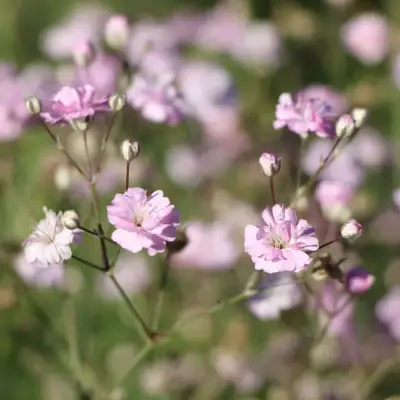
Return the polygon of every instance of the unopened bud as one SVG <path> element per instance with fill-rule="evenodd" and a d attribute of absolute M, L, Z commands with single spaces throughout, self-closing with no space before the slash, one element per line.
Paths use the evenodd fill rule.
<path fill-rule="evenodd" d="M 73 55 L 74 62 L 80 67 L 86 67 L 91 64 L 95 57 L 95 49 L 93 43 L 89 41 L 83 41 L 74 46 L 72 55 Z"/>
<path fill-rule="evenodd" d="M 367 291 L 371 288 L 375 281 L 375 277 L 368 272 L 365 268 L 361 267 L 355 267 L 348 271 L 345 276 L 345 286 L 347 291 L 352 294 L 361 294 Z"/>
<path fill-rule="evenodd" d="M 36 97 L 31 97 L 27 99 L 25 103 L 26 108 L 30 114 L 31 113 L 33 115 L 39 115 L 41 112 L 41 104 L 40 100 Z"/>
<path fill-rule="evenodd" d="M 138 157 L 138 156 L 140 152 L 140 146 L 138 142 L 130 141 L 131 140 L 127 140 L 123 141 L 120 147 L 121 152 L 123 159 L 127 162 L 129 162 Z"/>
<path fill-rule="evenodd" d="M 124 48 L 129 36 L 129 23 L 127 17 L 123 15 L 114 15 L 109 18 L 105 25 L 104 30 L 104 39 L 106 43 L 111 49 L 120 50 Z"/>
<path fill-rule="evenodd" d="M 112 110 L 116 112 L 121 111 L 124 106 L 125 106 L 126 102 L 126 95 L 124 94 L 117 93 L 109 97 L 109 105 L 111 109 Z"/>
<path fill-rule="evenodd" d="M 341 228 L 341 236 L 346 239 L 349 240 L 353 240 L 359 238 L 362 234 L 363 229 L 361 224 L 354 219 L 350 219 L 349 221 L 344 224 Z"/>
<path fill-rule="evenodd" d="M 64 212 L 61 218 L 62 223 L 64 227 L 70 230 L 73 230 L 79 228 L 80 223 L 80 219 L 79 215 L 76 211 L 72 210 L 69 210 Z"/>
<path fill-rule="evenodd" d="M 354 108 L 351 113 L 351 115 L 354 121 L 355 125 L 356 128 L 360 128 L 362 126 L 366 119 L 368 114 L 367 110 L 363 108 Z"/>
<path fill-rule="evenodd" d="M 265 175 L 271 177 L 276 175 L 280 171 L 281 167 L 281 163 L 280 161 L 281 159 L 270 153 L 263 153 L 260 158 L 259 161 Z"/>
<path fill-rule="evenodd" d="M 355 123 L 351 115 L 347 114 L 344 114 L 337 120 L 336 125 L 336 135 L 339 137 L 349 137 L 354 133 L 355 129 Z"/>

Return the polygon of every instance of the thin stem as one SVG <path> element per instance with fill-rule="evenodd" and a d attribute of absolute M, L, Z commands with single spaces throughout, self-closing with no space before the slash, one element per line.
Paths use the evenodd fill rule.
<path fill-rule="evenodd" d="M 96 174 L 100 171 L 102 162 L 107 144 L 115 122 L 117 114 L 118 113 L 114 112 L 111 118 L 109 125 L 105 134 L 102 141 L 97 161 L 96 170 Z"/>
<path fill-rule="evenodd" d="M 275 194 L 274 183 L 273 177 L 272 175 L 269 179 L 270 185 L 270 190 L 272 198 L 272 201 L 275 206 L 276 203 L 276 198 Z"/>
<path fill-rule="evenodd" d="M 163 264 L 162 273 L 160 283 L 158 296 L 154 312 L 154 316 L 152 324 L 153 329 L 157 331 L 159 324 L 160 320 L 165 296 L 166 287 L 170 269 L 170 252 L 168 252 L 165 260 Z"/>
<path fill-rule="evenodd" d="M 99 237 L 99 233 L 97 231 L 86 228 L 80 225 L 79 228 L 80 229 L 85 232 L 94 236 Z M 115 245 L 117 245 L 117 243 L 115 242 L 110 238 L 103 235 L 103 238 L 107 241 Z"/>
<path fill-rule="evenodd" d="M 302 136 L 301 138 L 301 142 L 299 150 L 299 158 L 300 162 L 297 164 L 300 165 L 301 163 L 305 147 L 305 144 L 307 140 L 307 137 L 303 138 Z M 302 170 L 300 167 L 297 170 L 296 183 L 296 192 L 294 193 L 297 193 L 301 183 L 302 174 Z"/>
<path fill-rule="evenodd" d="M 42 119 L 41 121 L 42 125 L 53 141 L 57 146 L 60 151 L 62 151 L 68 160 L 81 175 L 86 179 L 87 179 L 85 172 L 83 170 L 77 163 L 70 155 L 66 149 L 64 147 L 58 137 L 58 136 L 54 135 L 53 133 L 48 126 Z"/>
<path fill-rule="evenodd" d="M 104 235 L 104 232 L 101 221 L 101 217 L 98 199 L 95 184 L 94 182 L 90 182 L 90 190 L 93 204 L 96 216 L 98 222 L 97 227 L 100 244 L 101 251 L 104 270 L 105 269 L 107 271 L 111 268 L 108 256 L 107 251 Z"/>
<path fill-rule="evenodd" d="M 73 254 L 71 258 L 76 260 L 77 261 L 90 267 L 97 270 L 98 271 L 104 272 L 104 269 L 90 262 L 79 257 Z"/>
<path fill-rule="evenodd" d="M 317 251 L 322 249 L 328 246 L 341 240 L 341 238 L 339 237 L 334 239 L 333 239 L 319 246 L 319 247 Z"/>
<path fill-rule="evenodd" d="M 130 182 L 130 163 L 132 162 L 128 161 L 126 162 L 126 166 L 125 183 L 125 189 L 127 190 L 129 188 Z"/>
<path fill-rule="evenodd" d="M 148 327 L 131 301 L 124 290 L 119 283 L 113 274 L 109 275 L 111 280 L 114 284 L 121 296 L 131 313 L 134 317 L 134 321 L 136 322 L 138 330 L 142 336 L 145 342 L 153 340 L 154 334 Z"/>
<path fill-rule="evenodd" d="M 90 182 L 92 179 L 92 169 L 90 155 L 89 147 L 88 144 L 87 131 L 86 129 L 83 133 L 83 135 L 84 147 L 88 165 L 88 178 Z"/>

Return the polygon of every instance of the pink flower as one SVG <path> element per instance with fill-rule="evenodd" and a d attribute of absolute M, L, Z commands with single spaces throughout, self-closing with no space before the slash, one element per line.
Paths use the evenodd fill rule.
<path fill-rule="evenodd" d="M 45 112 L 41 113 L 42 118 L 48 123 L 52 124 L 59 123 L 69 123 L 75 120 L 83 120 L 88 117 L 92 117 L 97 111 L 109 111 L 108 98 L 96 98 L 94 88 L 90 84 L 75 88 L 68 86 L 64 86 L 53 96 L 50 107 L 46 107 L 47 109 Z"/>
<path fill-rule="evenodd" d="M 263 270 L 268 273 L 273 273 L 285 271 L 299 272 L 307 267 L 312 260 L 306 252 L 309 251 L 317 251 L 319 244 L 318 240 L 315 236 L 315 229 L 308 224 L 306 220 L 302 219 L 298 220 L 296 214 L 295 210 L 276 204 L 271 208 L 267 207 L 262 214 L 264 224 L 259 226 L 249 225 L 245 227 L 245 250 L 250 256 L 255 264 L 256 270 Z"/>
<path fill-rule="evenodd" d="M 240 250 L 236 244 L 233 236 L 226 224 L 217 222 L 211 223 L 206 223 L 197 221 L 189 224 L 186 230 L 186 234 L 188 239 L 188 243 L 183 250 L 173 255 L 171 261 L 173 266 L 184 268 L 195 268 L 203 270 L 218 270 L 231 268 L 237 261 L 240 255 Z"/>
<path fill-rule="evenodd" d="M 138 73 L 134 76 L 133 81 L 127 92 L 127 98 L 128 102 L 134 109 L 139 110 L 144 118 L 150 121 L 158 123 L 166 123 L 170 125 L 176 125 L 182 120 L 185 109 L 184 103 L 174 83 L 174 75 L 168 72 L 164 72 L 157 74 L 150 74 Z"/>
<path fill-rule="evenodd" d="M 323 102 L 327 104 L 331 107 L 332 112 L 336 115 L 341 115 L 347 111 L 349 106 L 348 102 L 344 96 L 340 93 L 336 91 L 329 86 L 324 85 L 320 84 L 311 84 L 301 90 L 302 98 L 306 101 L 314 99 L 318 99 Z"/>
<path fill-rule="evenodd" d="M 377 13 L 367 12 L 366 13 L 362 13 L 345 23 L 341 29 L 342 40 L 344 45 L 350 53 L 356 57 L 362 62 L 366 64 L 376 64 L 382 61 L 387 55 L 389 48 L 389 31 L 386 19 Z"/>
<path fill-rule="evenodd" d="M 73 230 L 66 229 L 62 223 L 62 212 L 57 213 L 44 207 L 45 218 L 40 221 L 36 226 L 33 232 L 24 242 L 23 246 L 26 260 L 30 263 L 36 263 L 46 268 L 50 265 L 59 264 L 68 259 L 72 256 L 70 245 L 79 241 L 81 237 L 81 231 L 77 229 Z"/>
<path fill-rule="evenodd" d="M 333 207 L 339 205 L 344 206 L 348 206 L 352 199 L 354 195 L 354 190 L 351 186 L 339 181 L 327 180 L 319 183 L 315 191 L 315 197 L 322 207 Z"/>
<path fill-rule="evenodd" d="M 318 99 L 307 99 L 300 93 L 294 97 L 288 93 L 283 93 L 279 98 L 276 108 L 276 119 L 273 124 L 274 129 L 280 129 L 286 126 L 293 132 L 302 135 L 310 133 L 314 133 L 320 137 L 334 137 L 335 133 L 333 121 L 334 116 L 329 105 Z"/>
<path fill-rule="evenodd" d="M 398 341 L 400 341 L 400 286 L 394 286 L 383 298 L 378 301 L 375 311 L 378 318 L 381 321 L 387 326 L 391 335 Z"/>
<path fill-rule="evenodd" d="M 163 196 L 163 192 L 159 190 L 154 192 L 148 197 L 146 190 L 139 188 L 130 188 L 123 194 L 117 194 L 114 198 L 111 205 L 107 207 L 108 217 L 109 222 L 117 228 L 112 235 L 112 239 L 116 242 L 123 248 L 134 253 L 146 249 L 149 255 L 152 256 L 165 250 L 167 241 L 170 242 L 176 238 L 176 230 L 179 225 L 179 214 L 170 203 L 169 199 Z"/>
<path fill-rule="evenodd" d="M 359 294 L 363 293 L 367 291 L 371 288 L 375 281 L 375 277 L 368 272 L 365 268 L 361 267 L 356 267 L 346 272 L 345 277 L 345 286 L 348 292 L 352 294 Z"/>

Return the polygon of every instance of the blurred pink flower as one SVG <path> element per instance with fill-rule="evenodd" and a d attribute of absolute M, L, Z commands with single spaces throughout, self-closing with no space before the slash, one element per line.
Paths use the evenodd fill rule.
<path fill-rule="evenodd" d="M 311 263 L 312 259 L 306 252 L 309 251 L 316 251 L 319 245 L 318 240 L 315 236 L 315 229 L 308 224 L 306 220 L 302 219 L 298 220 L 295 210 L 277 204 L 270 208 L 268 207 L 263 211 L 262 216 L 264 222 L 261 226 L 248 225 L 245 229 L 245 250 L 250 256 L 255 264 L 256 270 L 262 270 L 268 273 L 273 273 L 285 271 L 298 272 L 304 269 Z"/>
<path fill-rule="evenodd" d="M 114 275 L 126 293 L 130 295 L 133 295 L 143 291 L 149 286 L 151 279 L 148 262 L 145 257 L 137 254 L 134 255 L 128 252 L 124 252 L 120 254 L 113 270 Z M 98 277 L 97 288 L 99 295 L 111 299 L 121 299 L 121 295 L 112 282 L 109 277 L 103 274 Z"/>
<path fill-rule="evenodd" d="M 163 192 L 159 190 L 154 192 L 148 196 L 146 190 L 139 188 L 130 188 L 123 194 L 117 194 L 112 201 L 112 204 L 107 207 L 108 221 L 117 228 L 112 235 L 112 239 L 116 242 L 123 248 L 131 252 L 136 253 L 144 249 L 152 256 L 165 251 L 167 241 L 172 242 L 176 237 L 176 230 L 179 225 L 179 214 L 170 203 L 169 199 L 163 195 Z"/>
<path fill-rule="evenodd" d="M 341 205 L 348 206 L 352 199 L 354 195 L 354 188 L 342 182 L 330 180 L 326 180 L 319 183 L 315 191 L 315 197 L 316 199 L 322 207 L 328 206 L 332 206 Z"/>
<path fill-rule="evenodd" d="M 345 286 L 347 291 L 352 294 L 361 294 L 367 291 L 371 288 L 375 281 L 375 277 L 368 272 L 365 268 L 361 267 L 355 267 L 346 272 L 345 277 Z"/>
<path fill-rule="evenodd" d="M 138 70 L 147 76 L 156 76 L 159 74 L 169 73 L 172 71 L 178 71 L 182 62 L 181 58 L 179 53 L 174 51 L 160 51 L 148 50 L 143 56 L 140 60 L 138 64 Z"/>
<path fill-rule="evenodd" d="M 399 53 L 395 55 L 392 60 L 392 78 L 395 84 L 398 89 L 400 88 L 400 55 Z"/>
<path fill-rule="evenodd" d="M 174 50 L 177 44 L 175 36 L 166 23 L 162 23 L 150 20 L 143 20 L 133 25 L 127 42 L 126 55 L 129 62 L 133 65 L 138 64 L 147 51 L 168 52 Z"/>
<path fill-rule="evenodd" d="M 392 197 L 393 195 L 393 201 L 396 207 L 400 210 L 400 188 L 394 191 Z"/>
<path fill-rule="evenodd" d="M 380 299 L 376 305 L 375 312 L 379 320 L 383 322 L 387 326 L 392 337 L 398 341 L 400 341 L 400 286 L 395 286 L 381 299 Z"/>
<path fill-rule="evenodd" d="M 59 264 L 68 259 L 72 256 L 70 245 L 77 242 L 81 239 L 81 232 L 79 229 L 73 230 L 66 229 L 62 223 L 62 212 L 57 213 L 44 207 L 45 218 L 38 223 L 29 237 L 23 243 L 24 252 L 27 262 L 46 267 L 56 264 Z"/>
<path fill-rule="evenodd" d="M 301 90 L 301 95 L 305 102 L 314 99 L 318 99 L 324 103 L 328 104 L 334 114 L 338 116 L 343 114 L 349 109 L 349 104 L 345 96 L 335 90 L 329 86 L 320 84 L 313 84 L 306 87 Z"/>
<path fill-rule="evenodd" d="M 108 17 L 108 11 L 98 5 L 80 5 L 72 10 L 64 19 L 53 26 L 43 31 L 41 38 L 41 47 L 43 52 L 50 58 L 58 60 L 67 58 L 72 56 L 74 47 L 78 42 L 87 41 L 98 43 L 102 36 L 103 27 Z"/>
<path fill-rule="evenodd" d="M 80 86 L 89 85 L 93 87 L 98 97 L 106 96 L 110 96 L 118 91 L 118 80 L 121 69 L 121 64 L 116 58 L 110 55 L 102 54 L 97 54 L 93 61 L 85 68 L 76 69 L 73 77 L 72 86 Z"/>
<path fill-rule="evenodd" d="M 185 111 L 185 104 L 174 83 L 175 78 L 174 74 L 167 72 L 152 75 L 142 73 L 138 73 L 133 77 L 133 81 L 127 92 L 127 98 L 128 102 L 134 109 L 139 110 L 144 118 L 150 121 L 158 123 L 166 123 L 170 125 L 177 125 L 183 118 Z"/>
<path fill-rule="evenodd" d="M 276 118 L 273 124 L 274 129 L 280 129 L 286 126 L 290 130 L 295 133 L 302 135 L 310 133 L 314 133 L 318 136 L 323 137 L 334 137 L 335 133 L 333 121 L 334 114 L 333 114 L 330 106 L 326 103 L 318 99 L 305 99 L 301 93 L 294 96 L 288 93 L 284 93 L 280 95 L 276 109 Z"/>
<path fill-rule="evenodd" d="M 288 310 L 297 306 L 301 303 L 303 297 L 302 295 L 302 291 L 296 281 L 296 274 L 289 272 L 280 272 L 267 277 L 268 278 L 261 282 L 258 289 L 260 293 L 250 299 L 248 303 L 250 311 L 258 318 L 262 320 L 269 320 L 279 318 L 282 311 Z"/>
<path fill-rule="evenodd" d="M 227 269 L 233 267 L 240 255 L 240 249 L 236 244 L 235 240 L 227 226 L 218 222 L 210 223 L 206 223 L 199 221 L 195 221 L 188 224 L 186 231 L 188 239 L 188 243 L 183 250 L 173 255 L 171 259 L 172 266 L 186 268 L 193 268 L 205 270 L 212 270 Z"/>
<path fill-rule="evenodd" d="M 109 111 L 108 100 L 105 96 L 100 98 L 96 96 L 94 88 L 88 85 L 78 87 L 64 86 L 52 97 L 50 106 L 44 108 L 44 110 L 41 114 L 42 118 L 49 124 L 64 123 L 71 122 L 75 120 L 83 120 L 87 117 L 92 117 L 97 111 Z"/>
<path fill-rule="evenodd" d="M 119 50 L 124 49 L 128 38 L 129 32 L 129 20 L 125 15 L 121 14 L 116 14 L 111 16 L 106 22 L 104 26 L 104 31 L 103 33 L 105 42 L 113 49 Z"/>
<path fill-rule="evenodd" d="M 14 261 L 14 266 L 16 271 L 20 276 L 23 280 L 29 284 L 39 287 L 61 286 L 64 281 L 64 264 L 54 264 L 44 265 L 38 262 L 29 263 L 26 259 L 24 254 L 19 254 Z"/>
<path fill-rule="evenodd" d="M 341 29 L 341 35 L 343 43 L 348 51 L 362 62 L 366 64 L 376 64 L 382 61 L 387 56 L 389 49 L 389 30 L 386 18 L 376 13 L 370 12 L 366 12 L 358 15 L 346 22 Z"/>
<path fill-rule="evenodd" d="M 354 309 L 354 305 L 350 300 L 350 296 L 342 290 L 342 286 L 335 281 L 331 280 L 327 280 L 322 287 L 321 290 L 315 300 L 315 306 L 320 310 L 321 324 L 323 327 L 326 322 L 326 320 L 331 319 L 328 331 L 328 333 L 335 336 L 338 335 L 345 335 L 351 327 Z"/>
<path fill-rule="evenodd" d="M 174 39 L 178 43 L 192 43 L 195 39 L 197 35 L 199 29 L 203 23 L 203 19 L 202 15 L 197 14 L 188 12 L 178 12 L 173 15 L 167 22 L 168 29 Z"/>

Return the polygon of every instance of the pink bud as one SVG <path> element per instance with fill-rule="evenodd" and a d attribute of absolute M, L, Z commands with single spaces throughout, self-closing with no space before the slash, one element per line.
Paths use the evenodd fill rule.
<path fill-rule="evenodd" d="M 76 44 L 73 49 L 73 58 L 76 64 L 81 67 L 87 67 L 94 60 L 95 56 L 95 49 L 93 43 L 89 41 L 84 41 Z"/>
<path fill-rule="evenodd" d="M 127 17 L 123 15 L 114 15 L 109 18 L 105 25 L 104 30 L 104 37 L 105 41 L 109 47 L 113 49 L 120 50 L 124 48 L 129 34 L 129 23 Z"/>
<path fill-rule="evenodd" d="M 368 272 L 365 268 L 361 267 L 355 267 L 348 271 L 345 276 L 345 286 L 347 291 L 352 294 L 359 294 L 363 293 L 367 291 L 371 288 L 375 281 L 375 277 Z"/>
<path fill-rule="evenodd" d="M 281 161 L 280 163 L 281 158 L 276 157 L 274 154 L 268 153 L 263 153 L 260 158 L 259 161 L 264 173 L 268 176 L 271 177 L 275 175 L 280 171 L 281 167 Z"/>
<path fill-rule="evenodd" d="M 350 239 L 356 239 L 361 236 L 363 229 L 361 224 L 354 219 L 350 219 L 349 221 L 344 224 L 341 228 L 341 233 L 342 237 L 349 240 Z"/>
<path fill-rule="evenodd" d="M 336 135 L 339 137 L 349 137 L 354 133 L 355 129 L 355 123 L 351 115 L 347 114 L 344 114 L 337 120 L 336 125 Z"/>

